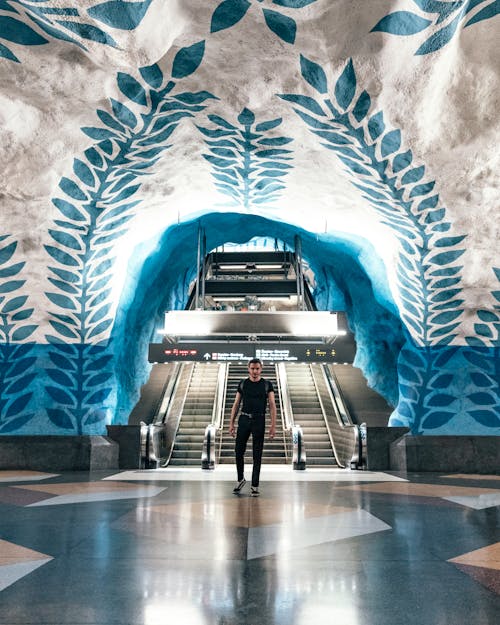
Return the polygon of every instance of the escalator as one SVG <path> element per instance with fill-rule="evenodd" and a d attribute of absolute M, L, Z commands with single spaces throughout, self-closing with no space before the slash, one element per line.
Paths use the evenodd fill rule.
<path fill-rule="evenodd" d="M 294 422 L 301 426 L 303 434 L 307 457 L 307 464 L 314 466 L 333 467 L 338 466 L 332 449 L 332 445 L 326 423 L 325 418 L 310 364 L 303 363 L 285 364 L 287 382 Z"/>
<path fill-rule="evenodd" d="M 183 403 L 181 415 L 169 464 L 171 466 L 200 466 L 200 461 L 206 425 L 211 422 L 217 389 L 219 364 L 198 362 L 194 364 L 192 373 Z"/>

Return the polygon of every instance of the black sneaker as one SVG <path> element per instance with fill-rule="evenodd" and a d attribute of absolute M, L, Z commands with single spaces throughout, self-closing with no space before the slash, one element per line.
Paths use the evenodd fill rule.
<path fill-rule="evenodd" d="M 242 489 L 246 483 L 246 481 L 244 478 L 238 482 L 234 488 L 233 491 L 234 494 L 239 494 Z"/>
<path fill-rule="evenodd" d="M 251 489 L 251 496 L 254 497 L 258 497 L 260 493 L 259 492 L 259 488 L 257 487 L 252 486 Z"/>

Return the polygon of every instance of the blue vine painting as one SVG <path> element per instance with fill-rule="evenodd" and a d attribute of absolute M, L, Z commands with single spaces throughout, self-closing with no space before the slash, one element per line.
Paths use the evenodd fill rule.
<path fill-rule="evenodd" d="M 34 344 L 30 339 L 38 326 L 30 321 L 34 309 L 29 304 L 29 297 L 25 289 L 26 280 L 20 278 L 26 262 L 18 262 L 15 258 L 18 242 L 9 235 L 0 235 L 0 414 L 0 434 L 5 434 L 21 429 L 29 423 L 35 414 L 29 409 L 33 391 L 29 388 L 36 375 L 35 371 L 36 357 L 34 353 Z"/>
<path fill-rule="evenodd" d="M 5 43 L 0 43 L 0 56 L 14 62 L 21 62 L 11 46 L 38 46 L 47 44 L 54 40 L 62 40 L 87 50 L 83 42 L 85 40 L 117 48 L 117 44 L 110 33 L 104 27 L 122 30 L 134 30 L 139 25 L 153 0 L 134 1 L 130 0 L 110 0 L 93 5 L 84 12 L 76 3 L 69 7 L 55 6 L 48 0 L 0 0 L 0 37 Z M 91 22 L 97 22 L 103 25 L 102 28 Z"/>
<path fill-rule="evenodd" d="M 351 58 L 330 90 L 324 68 L 301 54 L 300 69 L 303 79 L 317 93 L 316 97 L 300 94 L 281 94 L 280 98 L 292 104 L 294 111 L 317 137 L 324 148 L 331 150 L 345 167 L 346 175 L 379 215 L 383 224 L 392 229 L 400 244 L 397 272 L 400 315 L 407 328 L 407 345 L 401 350 L 398 364 L 399 386 L 399 403 L 391 418 L 390 425 L 407 426 L 416 434 L 439 429 L 455 419 L 460 407 L 465 375 L 470 386 L 475 388 L 475 381 L 489 382 L 489 391 L 472 392 L 466 396 L 469 404 L 465 414 L 486 430 L 500 426 L 500 399 L 492 368 L 495 362 L 491 349 L 465 349 L 452 346 L 463 315 L 462 281 L 460 260 L 464 253 L 465 235 L 452 233 L 452 227 L 435 191 L 435 181 L 425 179 L 425 166 L 415 162 L 412 152 L 403 147 L 404 142 L 400 130 L 387 128 L 382 111 L 372 112 L 370 93 L 359 88 L 354 65 Z"/>
<path fill-rule="evenodd" d="M 119 72 L 116 81 L 125 101 L 110 99 L 110 109 L 96 111 L 102 125 L 82 128 L 83 132 L 96 142 L 81 157 L 74 159 L 72 176 L 62 178 L 59 184 L 62 195 L 51 200 L 60 214 L 49 231 L 52 243 L 45 248 L 52 261 L 48 268 L 52 290 L 46 293 L 50 306 L 50 324 L 53 331 L 45 336 L 50 345 L 49 356 L 52 366 L 45 370 L 50 381 L 44 388 L 51 399 L 47 414 L 52 424 L 61 430 L 79 434 L 102 430 L 103 423 L 109 418 L 114 399 L 113 349 L 109 342 L 113 313 L 110 297 L 114 263 L 113 246 L 127 232 L 128 224 L 137 213 L 140 200 L 134 199 L 144 179 L 171 145 L 169 140 L 181 121 L 193 117 L 205 108 L 205 102 L 216 97 L 207 91 L 193 92 L 180 90 L 181 80 L 196 71 L 204 56 L 205 42 L 201 41 L 177 52 L 173 62 L 171 79 L 167 80 L 157 64 L 139 69 L 140 80 L 127 73 Z M 140 114 L 135 112 L 138 105 Z"/>
<path fill-rule="evenodd" d="M 446 46 L 457 34 L 460 28 L 466 28 L 483 21 L 491 19 L 500 13 L 500 0 L 410 0 L 420 11 L 416 13 L 409 10 L 400 10 L 387 14 L 372 28 L 371 32 L 381 32 L 398 36 L 409 37 L 425 32 L 426 39 L 416 50 L 415 55 L 426 55 L 437 51 Z"/>
<path fill-rule="evenodd" d="M 269 29 L 283 41 L 289 44 L 295 44 L 297 29 L 297 24 L 294 18 L 281 11 L 274 9 L 259 7 L 262 0 L 224 0 L 216 7 L 212 15 L 210 30 L 213 33 L 228 29 L 241 21 L 252 7 L 260 9 L 266 25 Z M 273 5 L 290 9 L 300 9 L 318 1 L 316 0 L 273 0 Z"/>
<path fill-rule="evenodd" d="M 291 168 L 292 151 L 288 147 L 294 139 L 278 135 L 274 132 L 282 122 L 281 117 L 256 123 L 254 113 L 245 107 L 237 117 L 238 126 L 217 115 L 207 115 L 212 127 L 197 125 L 204 137 L 210 152 L 203 155 L 213 168 L 213 176 L 216 188 L 231 199 L 226 205 L 242 208 L 247 210 L 260 205 L 267 205 L 275 201 L 285 186 L 283 181 Z"/>

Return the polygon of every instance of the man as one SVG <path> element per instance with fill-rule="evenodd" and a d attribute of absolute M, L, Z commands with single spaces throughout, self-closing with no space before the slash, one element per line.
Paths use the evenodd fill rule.
<path fill-rule="evenodd" d="M 265 421 L 266 407 L 268 402 L 271 421 L 269 432 L 269 437 L 273 439 L 276 432 L 276 406 L 273 386 L 271 382 L 261 377 L 262 369 L 262 362 L 256 358 L 249 361 L 248 366 L 249 377 L 240 381 L 231 411 L 229 430 L 230 435 L 235 437 L 235 420 L 241 403 L 242 408 L 238 421 L 235 448 L 235 452 L 238 482 L 233 490 L 234 494 L 239 494 L 246 482 L 244 475 L 244 455 L 250 434 L 252 435 L 253 453 L 253 465 L 251 489 L 251 496 L 259 496 L 259 481 L 265 431 Z"/>

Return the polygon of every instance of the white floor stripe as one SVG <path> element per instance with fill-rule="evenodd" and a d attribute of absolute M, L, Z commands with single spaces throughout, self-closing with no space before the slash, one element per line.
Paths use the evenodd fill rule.
<path fill-rule="evenodd" d="M 407 482 L 404 478 L 382 472 L 354 471 L 343 469 L 331 469 L 309 468 L 304 471 L 294 471 L 291 467 L 280 465 L 262 465 L 261 474 L 261 483 L 276 481 L 297 482 L 321 481 L 336 482 L 387 482 L 400 481 Z M 103 478 L 107 480 L 142 481 L 148 480 L 161 481 L 236 481 L 236 471 L 233 465 L 222 465 L 213 470 L 206 470 L 196 467 L 169 467 L 161 469 L 139 470 L 125 471 Z M 247 480 L 251 474 L 252 465 L 248 464 L 245 468 Z"/>

